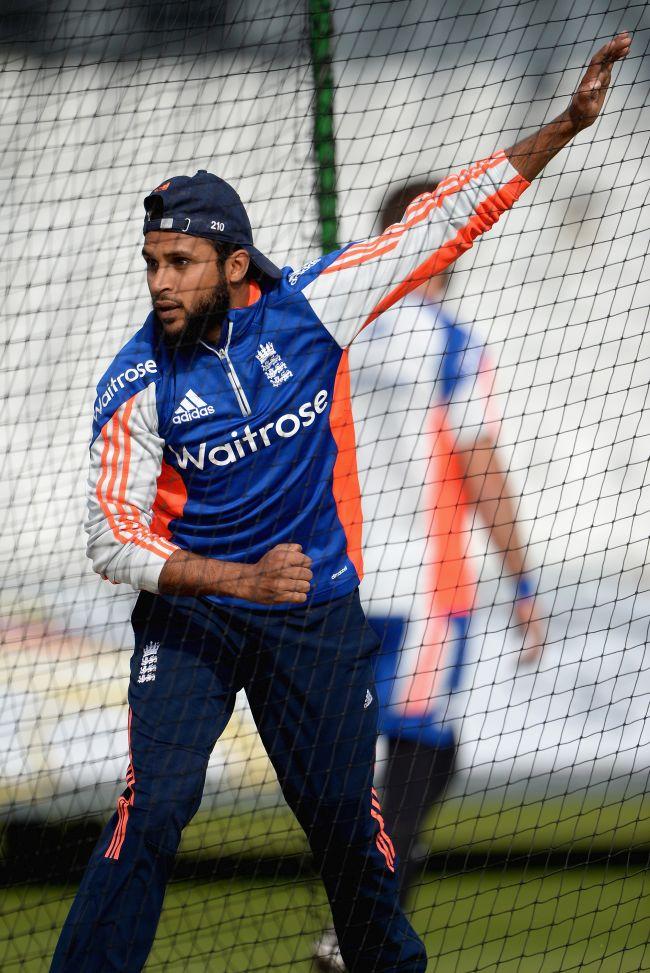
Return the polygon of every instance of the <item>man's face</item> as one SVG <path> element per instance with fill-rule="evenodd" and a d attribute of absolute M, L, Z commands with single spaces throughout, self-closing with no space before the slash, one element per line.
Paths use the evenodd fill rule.
<path fill-rule="evenodd" d="M 142 253 L 147 266 L 147 281 L 154 309 L 163 329 L 165 339 L 174 345 L 185 340 L 194 340 L 220 324 L 229 306 L 228 289 L 223 271 L 219 264 L 215 250 L 208 240 L 168 231 L 152 231 L 146 234 Z"/>

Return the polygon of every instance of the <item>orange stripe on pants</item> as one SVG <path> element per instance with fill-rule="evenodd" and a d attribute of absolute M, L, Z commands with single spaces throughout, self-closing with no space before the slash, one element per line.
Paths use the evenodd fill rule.
<path fill-rule="evenodd" d="M 118 818 L 114 832 L 104 857 L 118 861 L 126 835 L 130 807 L 134 805 L 135 791 L 135 773 L 133 765 L 131 749 L 131 734 L 132 710 L 129 708 L 128 729 L 129 753 L 129 764 L 126 774 L 127 787 L 129 791 L 129 797 L 120 796 L 117 803 L 117 812 Z"/>

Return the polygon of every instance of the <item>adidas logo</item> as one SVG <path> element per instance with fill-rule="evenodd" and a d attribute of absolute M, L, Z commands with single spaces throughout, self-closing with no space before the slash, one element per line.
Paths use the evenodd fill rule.
<path fill-rule="evenodd" d="M 215 410 L 197 395 L 194 391 L 190 389 L 181 401 L 180 405 L 175 411 L 173 418 L 174 424 L 180 424 L 189 422 L 200 417 L 214 414 Z"/>
<path fill-rule="evenodd" d="M 365 698 L 364 703 L 364 709 L 366 709 L 370 706 L 373 701 L 373 697 L 369 689 L 367 689 Z"/>

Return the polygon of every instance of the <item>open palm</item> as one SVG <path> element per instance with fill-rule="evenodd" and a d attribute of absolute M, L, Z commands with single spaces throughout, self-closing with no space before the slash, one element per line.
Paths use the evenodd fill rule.
<path fill-rule="evenodd" d="M 578 130 L 585 128 L 593 123 L 602 109 L 606 92 L 610 83 L 612 67 L 615 62 L 626 57 L 629 52 L 632 38 L 628 32 L 623 32 L 612 39 L 595 53 L 581 82 L 570 103 L 569 112 L 571 119 Z"/>

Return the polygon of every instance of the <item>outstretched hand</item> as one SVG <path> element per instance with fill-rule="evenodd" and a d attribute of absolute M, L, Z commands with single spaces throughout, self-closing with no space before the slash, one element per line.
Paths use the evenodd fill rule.
<path fill-rule="evenodd" d="M 595 53 L 581 82 L 569 105 L 568 114 L 578 132 L 593 123 L 602 109 L 606 93 L 610 83 L 613 64 L 627 56 L 631 46 L 631 35 L 626 31 L 616 36 Z"/>
<path fill-rule="evenodd" d="M 515 145 L 504 151 L 513 166 L 529 182 L 538 175 L 553 157 L 583 129 L 593 124 L 601 110 L 610 81 L 613 63 L 627 57 L 632 41 L 628 32 L 622 32 L 595 53 L 583 78 L 567 109 L 561 115 Z"/>

